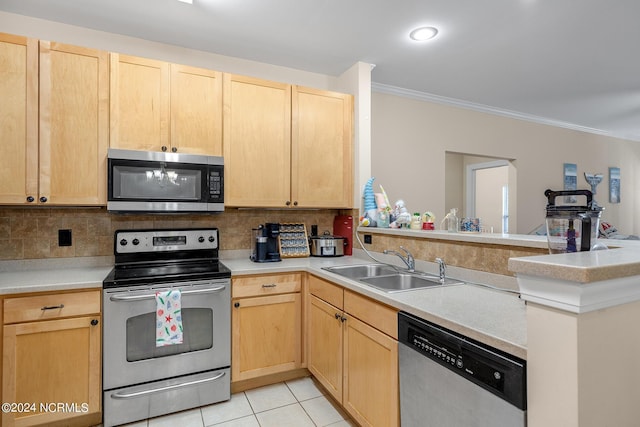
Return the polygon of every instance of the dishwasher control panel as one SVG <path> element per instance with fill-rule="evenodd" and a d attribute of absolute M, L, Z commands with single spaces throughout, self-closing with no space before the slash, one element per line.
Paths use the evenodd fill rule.
<path fill-rule="evenodd" d="M 406 345 L 417 351 L 425 357 L 434 361 L 515 405 L 521 409 L 526 409 L 526 362 L 518 358 L 437 325 L 404 312 L 400 312 L 398 317 L 399 321 L 398 339 L 400 344 Z"/>

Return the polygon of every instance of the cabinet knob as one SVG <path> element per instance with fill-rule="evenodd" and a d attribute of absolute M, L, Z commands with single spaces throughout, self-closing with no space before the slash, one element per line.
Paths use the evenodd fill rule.
<path fill-rule="evenodd" d="M 240 303 L 239 302 L 235 302 L 237 303 L 234 303 L 234 307 L 236 308 L 240 307 Z"/>
<path fill-rule="evenodd" d="M 90 323 L 91 323 L 92 326 L 94 326 L 98 325 L 99 321 L 96 319 L 92 319 Z"/>
<path fill-rule="evenodd" d="M 335 313 L 335 315 L 334 315 L 336 319 L 340 319 L 340 317 L 341 317 L 339 313 Z"/>
<path fill-rule="evenodd" d="M 297 206 L 298 204 L 297 200 L 296 202 L 295 200 L 293 203 L 294 206 Z"/>
<path fill-rule="evenodd" d="M 291 201 L 287 200 L 285 204 L 287 205 L 285 206 L 290 206 L 291 205 Z"/>
<path fill-rule="evenodd" d="M 341 322 L 344 322 L 348 319 L 344 316 L 343 316 L 340 318 Z"/>
<path fill-rule="evenodd" d="M 28 196 L 26 199 L 27 202 L 31 203 L 35 201 L 35 198 L 32 196 Z"/>
<path fill-rule="evenodd" d="M 164 153 L 165 152 L 167 151 L 167 147 L 166 146 L 162 146 L 161 149 Z"/>
<path fill-rule="evenodd" d="M 46 199 L 48 198 L 43 196 L 41 197 L 40 197 L 39 201 L 42 203 L 46 203 L 48 199 Z"/>
<path fill-rule="evenodd" d="M 177 153 L 177 147 L 173 147 L 172 146 L 171 151 L 175 153 L 176 151 Z"/>

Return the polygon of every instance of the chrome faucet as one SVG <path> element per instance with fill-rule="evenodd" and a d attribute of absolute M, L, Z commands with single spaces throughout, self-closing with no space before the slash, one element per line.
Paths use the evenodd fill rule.
<path fill-rule="evenodd" d="M 406 253 L 406 256 L 396 251 L 392 250 L 384 250 L 383 253 L 386 254 L 392 254 L 397 256 L 404 262 L 407 267 L 409 272 L 415 272 L 415 260 L 413 256 L 407 249 L 400 245 L 400 249 Z"/>
<path fill-rule="evenodd" d="M 446 265 L 443 259 L 439 258 L 434 259 L 438 263 L 439 269 L 439 279 L 442 285 L 445 283 L 446 275 Z"/>

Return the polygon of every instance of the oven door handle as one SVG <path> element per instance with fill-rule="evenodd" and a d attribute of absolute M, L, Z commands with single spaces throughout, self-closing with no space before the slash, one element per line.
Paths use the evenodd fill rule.
<path fill-rule="evenodd" d="M 150 299 L 155 299 L 155 293 L 152 294 L 132 295 L 126 295 L 116 294 L 109 297 L 110 301 L 136 301 Z M 206 289 L 181 291 L 181 295 L 197 295 L 201 294 L 214 293 L 222 291 L 226 288 L 226 285 L 221 285 L 221 286 Z"/>
<path fill-rule="evenodd" d="M 118 392 L 111 394 L 111 398 L 116 399 L 126 399 L 142 397 L 143 396 L 167 391 L 181 388 L 200 384 L 217 380 L 227 374 L 223 371 L 215 376 L 214 377 L 191 381 L 181 383 L 137 392 L 127 393 Z"/>

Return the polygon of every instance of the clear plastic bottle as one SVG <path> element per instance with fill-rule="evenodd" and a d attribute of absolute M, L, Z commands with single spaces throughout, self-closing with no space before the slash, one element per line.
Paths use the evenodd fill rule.
<path fill-rule="evenodd" d="M 442 221 L 441 224 L 441 229 L 445 230 L 445 222 L 447 223 L 446 228 L 448 232 L 459 232 L 459 221 L 457 215 L 457 208 L 452 208 Z"/>

